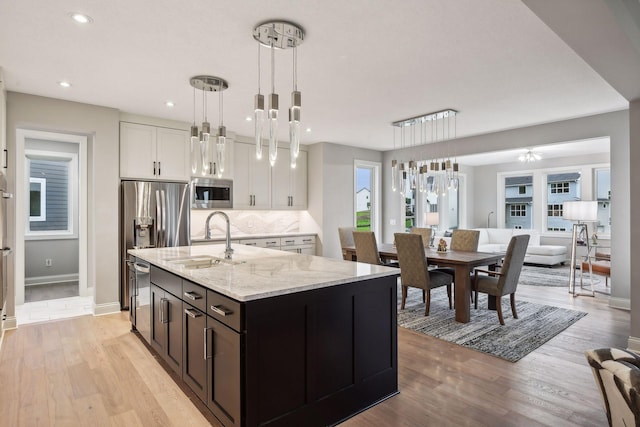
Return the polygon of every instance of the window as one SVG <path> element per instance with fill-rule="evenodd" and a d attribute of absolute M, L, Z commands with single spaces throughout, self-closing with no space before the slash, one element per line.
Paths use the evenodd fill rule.
<path fill-rule="evenodd" d="M 27 236 L 71 235 L 75 234 L 74 226 L 77 213 L 73 192 L 77 185 L 77 155 L 73 153 L 55 153 L 36 150 L 26 150 L 26 163 L 28 178 L 25 184 L 29 190 L 28 219 L 25 232 Z"/>
<path fill-rule="evenodd" d="M 510 216 L 515 217 L 525 217 L 527 214 L 527 205 L 525 204 L 514 204 L 510 206 Z M 513 227 L 516 228 L 522 228 L 520 227 Z"/>
<path fill-rule="evenodd" d="M 550 194 L 569 193 L 570 191 L 570 183 L 568 182 L 560 182 L 558 183 L 551 183 L 550 186 Z"/>
<path fill-rule="evenodd" d="M 524 175 L 520 176 L 513 176 L 505 177 L 505 208 L 504 212 L 505 224 L 505 228 L 523 228 L 527 229 L 532 228 L 533 179 L 533 175 Z"/>
<path fill-rule="evenodd" d="M 547 205 L 547 216 L 552 217 L 550 216 L 558 217 L 562 217 L 563 215 L 563 205 L 561 204 L 551 204 Z"/>
<path fill-rule="evenodd" d="M 357 160 L 354 163 L 354 224 L 358 230 L 367 231 L 373 231 L 377 234 L 380 233 L 378 219 L 380 214 L 379 211 L 378 200 L 380 200 L 379 188 L 380 172 L 380 163 Z"/>
<path fill-rule="evenodd" d="M 570 172 L 556 173 L 547 175 L 547 200 L 546 231 L 565 231 L 572 228 L 572 222 L 563 218 L 563 203 L 566 201 L 580 200 L 581 189 L 580 184 L 581 173 L 578 171 L 574 172 Z"/>
<path fill-rule="evenodd" d="M 30 222 L 37 221 L 46 221 L 46 205 L 45 201 L 46 197 L 46 179 L 40 178 L 30 178 L 30 191 L 29 220 Z"/>

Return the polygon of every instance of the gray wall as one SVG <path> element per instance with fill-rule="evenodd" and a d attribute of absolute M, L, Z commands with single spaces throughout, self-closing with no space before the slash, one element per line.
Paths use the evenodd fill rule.
<path fill-rule="evenodd" d="M 610 136 L 610 162 L 611 166 L 612 210 L 612 289 L 610 304 L 617 307 L 629 307 L 630 298 L 631 262 L 632 257 L 630 232 L 631 226 L 630 203 L 631 196 L 630 165 L 629 112 L 625 110 L 546 124 L 457 139 L 448 143 L 455 144 L 457 156 L 519 148 L 524 148 L 562 142 L 574 141 Z M 400 207 L 389 187 L 390 164 L 393 157 L 410 158 L 412 151 L 415 156 L 424 156 L 424 147 L 418 147 L 385 152 L 383 166 L 383 235 L 385 240 L 389 241 L 394 232 L 402 231 L 399 227 L 390 225 L 390 219 L 398 219 L 400 215 Z M 478 182 L 486 183 L 487 194 L 494 192 L 490 198 L 474 198 L 475 204 L 473 218 L 470 226 L 486 226 L 487 212 L 496 210 L 496 195 L 497 183 L 495 173 L 476 170 L 474 192 L 480 191 Z M 445 152 L 447 142 L 434 144 L 434 152 Z M 636 254 L 640 257 L 640 240 Z"/>
<path fill-rule="evenodd" d="M 118 244 L 118 221 L 117 208 L 119 201 L 118 195 L 119 173 L 119 112 L 114 109 L 12 92 L 8 92 L 7 103 L 7 144 L 10 155 L 15 152 L 16 138 L 16 128 L 20 128 L 85 135 L 88 137 L 88 249 L 88 288 L 94 287 L 95 306 L 119 307 Z M 14 283 L 13 256 L 9 260 L 8 275 L 7 316 L 14 316 Z M 11 245 L 15 240 L 15 207 L 9 203 L 8 212 L 8 239 Z M 10 161 L 7 171 L 8 185 L 12 191 L 16 191 L 14 161 Z"/>
<path fill-rule="evenodd" d="M 382 153 L 377 151 L 328 143 L 317 143 L 309 147 L 308 182 L 308 211 L 320 230 L 318 234 L 320 244 L 317 248 L 316 253 L 323 256 L 335 258 L 342 258 L 338 234 L 338 227 L 354 225 L 354 160 L 362 160 L 374 162 L 382 162 Z"/>
<path fill-rule="evenodd" d="M 41 277 L 78 275 L 78 258 L 79 254 L 78 249 L 78 239 L 55 239 L 53 240 L 31 240 L 25 241 L 25 280 L 28 284 Z M 52 259 L 52 266 L 45 266 L 45 259 Z"/>

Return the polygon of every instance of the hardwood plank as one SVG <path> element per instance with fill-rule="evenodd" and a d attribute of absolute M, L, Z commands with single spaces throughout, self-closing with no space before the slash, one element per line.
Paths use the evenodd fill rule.
<path fill-rule="evenodd" d="M 415 426 L 419 425 L 450 426 L 601 426 L 607 424 L 602 401 L 584 354 L 586 349 L 604 347 L 626 347 L 629 331 L 629 312 L 608 307 L 606 297 L 599 295 L 595 298 L 571 297 L 566 288 L 519 286 L 517 299 L 589 312 L 588 315 L 515 364 L 402 328 L 398 329 L 399 394 L 344 422 L 342 426 Z M 50 323 L 27 325 L 6 333 L 0 354 L 0 383 L 14 385 L 0 388 L 0 419 L 3 425 L 99 425 L 199 426 L 217 423 L 211 414 L 203 415 L 204 407 L 191 391 L 176 385 L 171 374 L 138 337 L 130 332 L 127 313 L 96 317 L 88 316 Z"/>

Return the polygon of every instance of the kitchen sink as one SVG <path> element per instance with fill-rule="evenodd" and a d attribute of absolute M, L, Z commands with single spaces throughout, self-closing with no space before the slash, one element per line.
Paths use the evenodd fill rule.
<path fill-rule="evenodd" d="M 213 267 L 219 265 L 234 265 L 243 263 L 246 261 L 228 260 L 220 257 L 216 257 L 207 255 L 197 255 L 193 256 L 184 257 L 176 258 L 169 258 L 165 259 L 165 261 L 181 265 L 187 268 L 193 269 L 202 268 L 206 268 Z"/>

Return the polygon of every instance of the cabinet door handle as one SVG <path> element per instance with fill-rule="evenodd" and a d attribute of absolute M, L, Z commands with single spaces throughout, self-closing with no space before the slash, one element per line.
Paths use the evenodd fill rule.
<path fill-rule="evenodd" d="M 188 308 L 184 310 L 185 314 L 186 314 L 192 318 L 196 318 L 202 316 L 202 312 L 201 314 L 199 311 L 192 309 L 188 309 Z"/>
<path fill-rule="evenodd" d="M 163 312 L 162 319 L 162 323 L 169 323 L 170 319 L 168 314 L 169 310 L 169 301 L 166 297 L 160 300 L 162 304 L 161 311 Z M 166 309 L 166 314 L 165 312 Z"/>
<path fill-rule="evenodd" d="M 161 174 L 161 162 L 158 162 L 158 176 L 162 175 Z"/>
<path fill-rule="evenodd" d="M 8 151 L 9 150 L 5 149 L 3 151 L 4 158 L 3 165 L 4 168 L 8 168 Z"/>
<path fill-rule="evenodd" d="M 227 308 L 222 305 L 216 305 L 218 306 L 211 305 L 211 310 L 216 313 L 222 316 L 226 316 L 234 313 L 233 312 L 233 311 Z"/>
<path fill-rule="evenodd" d="M 209 355 L 208 351 L 208 331 L 212 331 L 212 328 L 204 328 L 203 333 L 204 344 L 203 347 L 204 354 L 203 355 L 204 360 L 208 360 L 209 359 L 213 357 Z"/>
<path fill-rule="evenodd" d="M 285 244 L 294 244 L 295 241 L 293 240 L 285 240 Z"/>
<path fill-rule="evenodd" d="M 159 317 L 159 321 L 160 323 L 164 323 L 163 316 L 163 306 L 164 298 L 161 298 L 160 300 Z"/>
<path fill-rule="evenodd" d="M 153 165 L 153 174 L 155 177 L 156 173 L 156 163 L 154 160 Z"/>
<path fill-rule="evenodd" d="M 191 291 L 192 292 L 184 292 L 183 296 L 193 301 L 195 301 L 202 298 L 203 297 L 195 292 Z"/>

